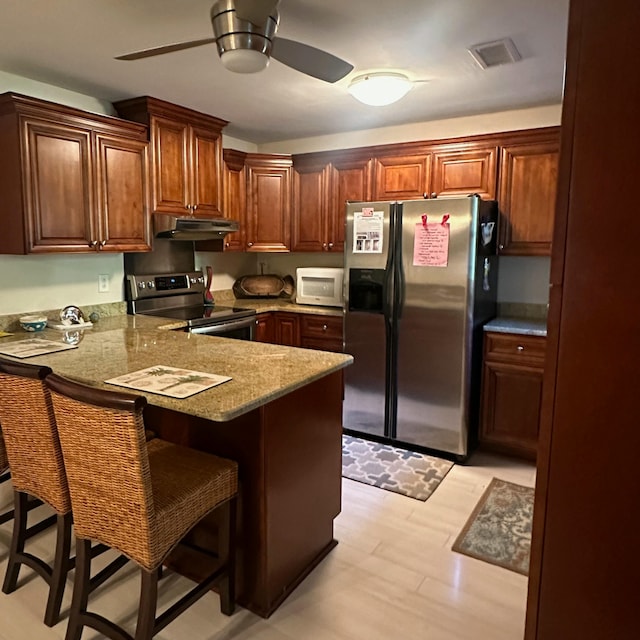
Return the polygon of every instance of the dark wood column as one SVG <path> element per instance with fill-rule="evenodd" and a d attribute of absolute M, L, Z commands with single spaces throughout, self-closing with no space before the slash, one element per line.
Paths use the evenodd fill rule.
<path fill-rule="evenodd" d="M 640 72 L 640 8 L 635 0 L 571 0 L 555 236 L 553 241 L 547 367 L 545 373 L 526 633 L 527 640 L 614 640 L 638 637 L 640 556 L 638 552 L 640 479 L 637 461 L 640 444 L 640 220 L 638 194 L 640 135 Z"/>

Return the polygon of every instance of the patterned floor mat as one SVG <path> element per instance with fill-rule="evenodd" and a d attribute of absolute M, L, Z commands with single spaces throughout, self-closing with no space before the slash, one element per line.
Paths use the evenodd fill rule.
<path fill-rule="evenodd" d="M 534 489 L 498 479 L 493 478 L 453 545 L 452 550 L 511 570 L 527 576 L 529 567 L 534 496 Z"/>
<path fill-rule="evenodd" d="M 342 459 L 342 476 L 347 478 L 423 501 L 427 500 L 455 463 L 443 459 L 343 434 Z"/>

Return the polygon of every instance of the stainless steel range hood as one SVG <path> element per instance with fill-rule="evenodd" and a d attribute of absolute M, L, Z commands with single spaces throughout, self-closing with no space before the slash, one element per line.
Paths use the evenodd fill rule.
<path fill-rule="evenodd" d="M 155 238 L 188 241 L 210 240 L 221 239 L 228 234 L 239 230 L 239 222 L 222 218 L 206 218 L 184 217 L 156 213 L 153 217 Z"/>

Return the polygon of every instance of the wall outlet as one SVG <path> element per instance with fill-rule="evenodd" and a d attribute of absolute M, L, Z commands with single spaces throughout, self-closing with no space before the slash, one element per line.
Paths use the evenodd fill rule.
<path fill-rule="evenodd" d="M 110 287 L 109 274 L 101 274 L 98 278 L 98 291 L 102 293 L 103 292 L 108 292 Z"/>

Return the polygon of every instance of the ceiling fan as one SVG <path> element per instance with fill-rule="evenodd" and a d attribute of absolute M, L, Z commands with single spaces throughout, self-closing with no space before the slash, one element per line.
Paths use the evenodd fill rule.
<path fill-rule="evenodd" d="M 278 0 L 217 0 L 211 8 L 211 19 L 214 37 L 167 45 L 139 51 L 116 57 L 119 60 L 135 60 L 187 49 L 215 42 L 223 65 L 231 71 L 242 73 L 256 72 L 265 68 L 271 57 L 296 70 L 324 81 L 332 83 L 341 79 L 353 69 L 353 65 L 320 49 L 295 41 L 275 36 L 279 23 Z"/>

